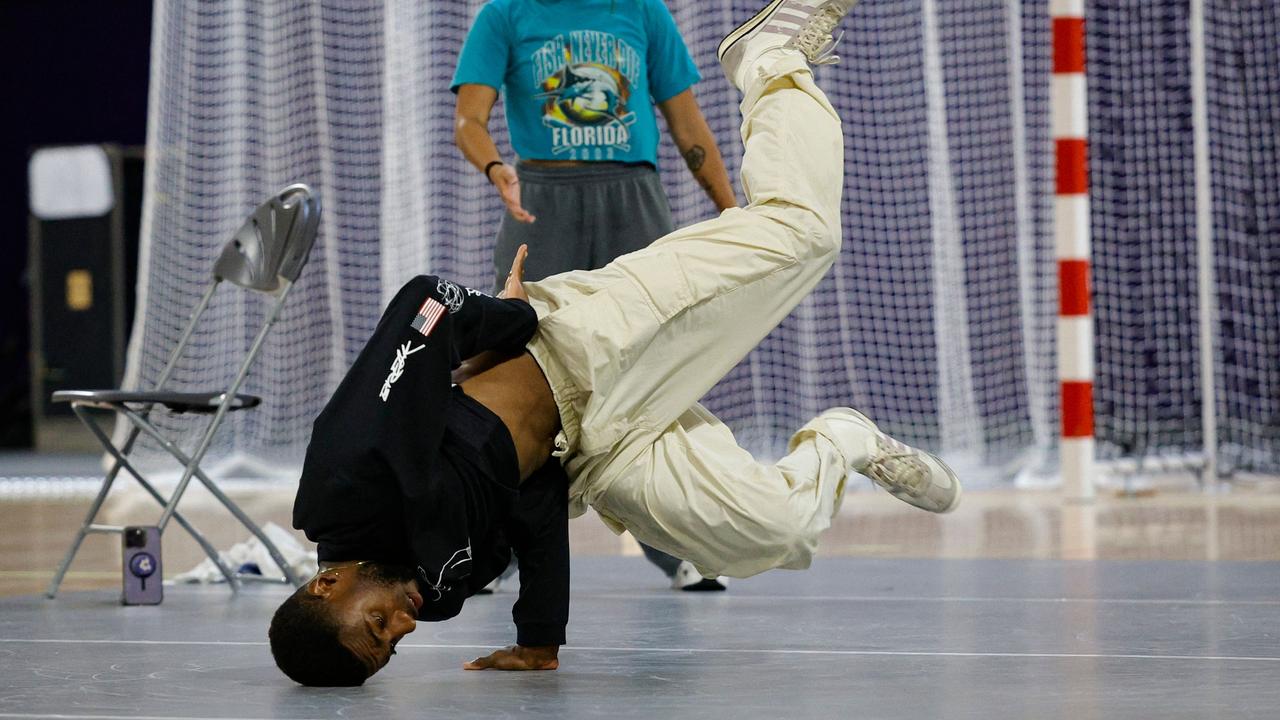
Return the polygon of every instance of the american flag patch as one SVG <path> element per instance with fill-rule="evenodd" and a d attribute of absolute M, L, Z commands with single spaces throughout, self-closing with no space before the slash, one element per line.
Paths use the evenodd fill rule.
<path fill-rule="evenodd" d="M 441 303 L 428 296 L 411 323 L 411 327 L 418 331 L 425 337 L 428 337 L 446 311 L 446 307 Z"/>

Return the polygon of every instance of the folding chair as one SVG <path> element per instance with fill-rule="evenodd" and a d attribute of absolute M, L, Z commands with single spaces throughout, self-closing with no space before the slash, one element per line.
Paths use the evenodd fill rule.
<path fill-rule="evenodd" d="M 219 569 L 234 593 L 241 588 L 242 577 L 221 561 L 217 549 L 176 509 L 191 479 L 195 476 L 239 522 L 261 541 L 285 576 L 275 581 L 299 585 L 301 581 L 263 530 L 217 487 L 199 466 L 226 414 L 258 406 L 260 398 L 238 392 L 301 271 L 317 236 L 320 213 L 319 198 L 305 185 L 297 184 L 287 187 L 256 209 L 222 250 L 213 267 L 212 282 L 199 301 L 152 391 L 98 390 L 57 391 L 51 396 L 54 402 L 67 402 L 114 460 L 87 515 L 48 588 L 47 596 L 53 599 L 84 538 L 91 533 L 123 533 L 124 527 L 98 524 L 94 521 L 121 468 L 133 476 L 148 494 L 165 508 L 157 524 L 162 534 L 171 518 L 192 536 Z M 275 299 L 264 324 L 227 388 L 210 392 L 174 392 L 163 389 L 215 292 L 224 280 L 247 290 L 260 292 Z M 127 458 L 141 433 L 148 435 L 185 467 L 180 480 L 167 500 Z M 213 415 L 193 452 L 188 455 L 148 419 L 156 405 L 178 413 L 190 412 Z M 127 419 L 131 425 L 126 441 L 118 448 L 88 410 L 108 410 Z"/>

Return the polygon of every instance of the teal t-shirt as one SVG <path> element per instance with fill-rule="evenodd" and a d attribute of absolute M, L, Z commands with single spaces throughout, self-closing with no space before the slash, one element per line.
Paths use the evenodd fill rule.
<path fill-rule="evenodd" d="M 451 89 L 470 83 L 490 86 L 505 94 L 505 110 L 515 152 L 523 159 L 646 162 L 657 164 L 658 131 L 652 103 L 665 101 L 694 85 L 701 77 L 663 0 L 492 0 L 481 8 L 461 50 Z"/>

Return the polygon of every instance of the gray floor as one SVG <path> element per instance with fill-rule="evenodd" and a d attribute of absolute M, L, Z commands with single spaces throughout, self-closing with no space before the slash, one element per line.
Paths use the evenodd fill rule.
<path fill-rule="evenodd" d="M 313 690 L 296 687 L 275 670 L 264 642 L 265 626 L 284 589 L 258 587 L 232 600 L 223 588 L 173 587 L 160 607 L 119 607 L 111 593 L 68 594 L 58 600 L 15 598 L 0 600 L 0 717 L 145 718 L 485 717 L 738 718 L 1277 718 L 1280 711 L 1280 563 L 829 559 L 802 573 L 777 572 L 734 584 L 728 594 L 696 596 L 661 590 L 659 577 L 639 558 L 575 558 L 573 624 L 560 671 L 545 673 L 463 672 L 460 663 L 510 639 L 509 594 L 471 600 L 460 619 L 444 624 L 421 624 L 390 666 L 360 689 Z"/>

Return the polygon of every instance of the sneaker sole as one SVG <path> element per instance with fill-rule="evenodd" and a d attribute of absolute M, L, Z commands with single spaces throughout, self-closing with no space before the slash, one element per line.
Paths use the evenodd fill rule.
<path fill-rule="evenodd" d="M 774 0 L 753 17 L 739 26 L 722 40 L 717 49 L 717 58 L 722 61 L 729 48 L 741 39 L 754 31 L 766 22 L 771 14 L 788 0 Z"/>
<path fill-rule="evenodd" d="M 721 592 L 727 590 L 727 587 L 716 579 L 704 578 L 699 582 L 681 587 L 680 590 L 687 592 Z"/>
<path fill-rule="evenodd" d="M 955 489 L 955 493 L 950 504 L 936 513 L 941 514 L 946 514 L 951 512 L 959 506 L 963 491 L 963 486 L 959 479 L 957 474 L 940 458 L 928 452 L 929 456 L 942 467 L 950 478 Z"/>

